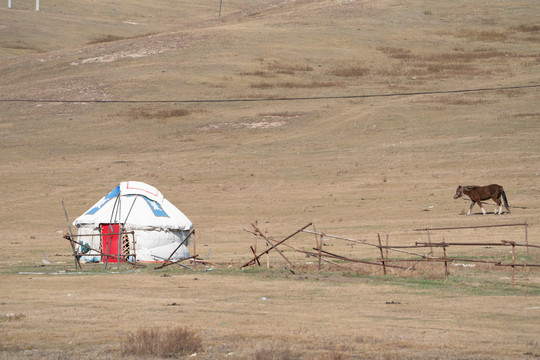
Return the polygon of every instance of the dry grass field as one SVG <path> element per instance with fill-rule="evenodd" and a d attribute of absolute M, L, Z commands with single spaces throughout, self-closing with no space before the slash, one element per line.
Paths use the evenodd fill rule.
<path fill-rule="evenodd" d="M 171 334 L 180 326 L 199 337 L 202 345 L 196 352 L 176 353 L 175 358 L 214 359 L 528 359 L 540 358 L 540 269 L 517 268 L 515 286 L 510 286 L 510 269 L 478 264 L 469 267 L 451 263 L 448 281 L 441 263 L 406 271 L 395 269 L 385 277 L 380 267 L 357 264 L 344 269 L 327 263 L 318 271 L 314 260 L 288 251 L 296 266 L 291 269 L 275 252 L 270 255 L 271 267 L 239 267 L 251 258 L 252 235 L 246 232 L 254 222 L 278 240 L 311 222 L 324 233 L 376 243 L 378 233 L 397 246 L 427 240 L 416 228 L 528 223 L 528 243 L 540 246 L 540 10 L 536 1 L 328 0 L 225 0 L 219 17 L 219 1 L 104 1 L 44 0 L 37 13 L 32 2 L 13 0 L 12 10 L 0 3 L 0 182 L 3 201 L 0 210 L 0 359 L 138 359 L 152 356 L 125 350 L 125 341 L 141 330 L 156 329 Z M 155 186 L 191 219 L 195 226 L 197 253 L 215 265 L 189 270 L 171 266 L 158 271 L 151 265 L 138 269 L 83 264 L 83 271 L 75 271 L 69 244 L 61 236 L 68 231 L 62 205 L 64 201 L 71 222 L 121 181 L 140 180 Z M 503 184 L 512 212 L 493 216 L 494 203 L 486 202 L 486 217 L 476 208 L 466 217 L 469 201 L 452 199 L 457 185 Z M 436 241 L 524 241 L 523 227 L 444 231 L 433 235 Z M 328 239 L 328 251 L 376 262 L 379 251 Z M 509 248 L 449 248 L 451 255 L 509 259 Z M 517 261 L 540 264 L 540 251 L 518 249 Z M 295 238 L 299 247 L 314 246 L 313 235 Z"/>

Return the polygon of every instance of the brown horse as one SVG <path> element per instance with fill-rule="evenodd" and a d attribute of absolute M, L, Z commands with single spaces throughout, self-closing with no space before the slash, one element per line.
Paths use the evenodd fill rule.
<path fill-rule="evenodd" d="M 496 207 L 495 209 L 494 214 L 502 214 L 501 199 L 501 195 L 504 201 L 504 205 L 507 211 L 510 212 L 506 196 L 502 186 L 495 184 L 484 186 L 458 186 L 455 194 L 454 199 L 456 199 L 464 195 L 466 195 L 470 198 L 471 202 L 470 208 L 467 215 L 470 215 L 473 207 L 475 203 L 482 209 L 483 215 L 486 215 L 486 211 L 484 209 L 482 205 L 482 200 L 487 200 L 491 198 L 498 205 L 498 212 Z"/>

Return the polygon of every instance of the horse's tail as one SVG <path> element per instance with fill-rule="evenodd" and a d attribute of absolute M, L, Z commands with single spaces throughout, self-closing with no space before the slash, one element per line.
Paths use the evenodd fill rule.
<path fill-rule="evenodd" d="M 501 193 L 504 203 L 504 205 L 507 211 L 510 212 L 510 211 L 506 195 L 501 185 L 500 191 L 501 189 Z"/>

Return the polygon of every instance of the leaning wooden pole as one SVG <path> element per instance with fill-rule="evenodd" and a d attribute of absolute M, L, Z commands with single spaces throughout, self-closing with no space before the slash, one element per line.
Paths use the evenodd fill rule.
<path fill-rule="evenodd" d="M 257 250 L 258 238 L 259 238 L 256 233 L 253 233 L 255 237 L 254 240 L 254 244 L 252 248 L 254 257 L 257 255 Z M 257 260 L 259 266 L 260 266 L 260 262 L 261 261 Z M 258 225 L 257 221 L 255 221 L 255 224 Z"/>
<path fill-rule="evenodd" d="M 256 257 L 257 256 L 256 251 L 253 246 L 250 246 L 250 248 L 252 252 L 254 257 Z M 256 261 L 257 263 L 260 267 L 260 262 L 257 258 Z"/>
<path fill-rule="evenodd" d="M 241 266 L 241 268 L 251 265 L 253 263 L 259 258 L 265 254 L 269 253 L 269 252 L 277 246 L 283 243 L 292 237 L 296 235 L 304 230 L 308 227 L 312 225 L 311 221 L 310 223 L 306 225 L 292 234 L 288 236 L 279 242 L 274 245 L 272 245 L 266 250 L 260 254 L 255 257 L 255 258 L 248 261 L 248 262 Z"/>
<path fill-rule="evenodd" d="M 324 250 L 322 250 L 323 253 L 329 257 L 335 259 L 346 261 L 371 265 L 382 266 L 381 262 L 376 262 L 360 260 L 347 257 L 336 254 L 334 254 Z M 403 267 L 395 265 L 388 265 L 387 263 L 386 267 L 401 269 L 407 269 Z M 313 250 L 317 250 L 315 247 Z"/>
<path fill-rule="evenodd" d="M 164 264 L 160 266 L 153 268 L 156 269 L 160 269 L 164 267 L 169 261 L 171 258 L 176 252 L 191 236 L 196 231 L 193 229 L 191 229 L 188 235 L 177 247 L 169 256 L 164 262 Z"/>
<path fill-rule="evenodd" d="M 161 268 L 172 265 L 177 264 L 187 269 L 189 269 L 190 268 L 179 263 L 186 260 L 196 260 L 196 257 L 199 255 L 194 255 L 187 258 L 185 258 L 175 261 L 170 261 L 172 262 L 165 263 L 161 266 L 159 267 Z"/>
<path fill-rule="evenodd" d="M 270 269 L 270 255 L 268 251 L 266 254 L 266 265 L 267 269 Z M 266 245 L 267 250 L 269 250 L 269 245 L 267 242 Z M 256 256 L 256 260 L 258 261 L 258 259 Z"/>
<path fill-rule="evenodd" d="M 428 242 L 431 244 L 431 238 L 429 228 L 427 231 Z M 433 255 L 433 249 L 430 245 L 430 255 Z"/>
<path fill-rule="evenodd" d="M 77 256 L 76 250 L 73 241 L 70 241 L 74 257 L 75 262 L 75 266 L 76 270 L 80 268 L 82 269 L 79 259 Z M 73 239 L 73 235 L 70 224 L 66 209 L 65 208 L 64 202 L 62 200 L 62 204 L 64 211 L 70 234 L 70 238 Z"/>
<path fill-rule="evenodd" d="M 272 244 L 266 235 L 263 234 L 258 227 L 254 224 L 251 225 L 254 227 L 256 233 L 264 239 L 267 243 L 267 244 L 272 245 Z M 279 255 L 281 255 L 286 262 L 292 267 L 294 266 L 287 258 L 279 249 L 275 248 Z M 254 259 L 258 261 L 258 258 Z"/>

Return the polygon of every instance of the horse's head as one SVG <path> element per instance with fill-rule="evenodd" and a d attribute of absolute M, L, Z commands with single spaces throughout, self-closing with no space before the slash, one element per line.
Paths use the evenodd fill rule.
<path fill-rule="evenodd" d="M 457 199 L 463 195 L 463 186 L 459 185 L 454 196 L 454 199 Z"/>

